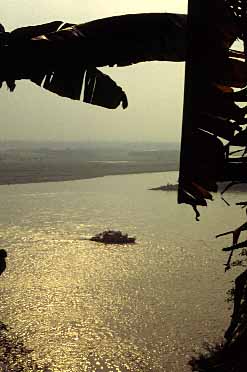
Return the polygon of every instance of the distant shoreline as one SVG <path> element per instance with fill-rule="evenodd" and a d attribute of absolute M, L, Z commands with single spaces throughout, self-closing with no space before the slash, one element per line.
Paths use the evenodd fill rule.
<path fill-rule="evenodd" d="M 79 144 L 59 143 L 55 144 L 47 143 L 42 144 L 26 143 L 5 143 L 0 149 L 0 185 L 25 184 L 30 183 L 57 182 L 88 179 L 116 175 L 120 175 L 163 172 L 170 171 L 177 171 L 179 166 L 179 151 L 169 144 L 165 145 L 157 144 L 103 144 Z"/>
<path fill-rule="evenodd" d="M 155 173 L 173 171 L 178 171 L 177 167 L 171 166 L 164 166 L 164 164 L 149 164 L 145 163 L 143 164 L 124 163 L 120 164 L 104 164 L 98 167 L 87 164 L 81 165 L 71 164 L 69 165 L 63 164 L 46 167 L 39 167 L 35 166 L 31 167 L 17 167 L 9 164 L 5 169 L 0 164 L 0 185 L 10 185 L 34 183 L 55 182 L 74 181 L 79 180 L 118 175 L 125 175 L 147 173 Z"/>
<path fill-rule="evenodd" d="M 132 161 L 128 162 L 104 162 L 100 161 L 86 162 L 68 162 L 44 163 L 29 161 L 21 164 L 18 162 L 0 162 L 0 186 L 26 184 L 73 181 L 83 180 L 109 176 L 129 175 L 134 174 L 158 173 L 174 171 L 179 172 L 178 165 L 173 163 L 168 164 L 153 162 L 136 162 Z M 168 184 L 155 187 L 148 190 L 161 191 L 178 191 L 178 183 L 172 184 Z M 234 186 L 227 191 L 227 193 L 238 192 L 246 192 L 247 188 L 247 184 L 240 184 Z M 229 182 L 225 182 L 223 183 L 219 183 L 219 191 L 223 189 Z"/>

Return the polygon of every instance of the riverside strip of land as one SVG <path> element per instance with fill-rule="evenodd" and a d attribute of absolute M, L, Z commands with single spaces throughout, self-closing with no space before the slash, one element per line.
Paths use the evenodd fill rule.
<path fill-rule="evenodd" d="M 77 143 L 40 143 L 18 142 L 6 142 L 1 144 L 0 153 L 0 185 L 13 184 L 56 181 L 64 181 L 82 179 L 100 177 L 110 175 L 115 175 L 137 173 L 158 172 L 178 170 L 179 154 L 178 146 L 175 144 L 147 143 L 143 144 L 137 143 L 118 144 L 108 143 L 81 144 Z"/>

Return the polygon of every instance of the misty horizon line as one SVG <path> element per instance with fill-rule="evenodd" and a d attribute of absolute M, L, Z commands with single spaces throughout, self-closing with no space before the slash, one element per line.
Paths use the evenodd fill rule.
<path fill-rule="evenodd" d="M 180 141 L 170 141 L 138 140 L 107 140 L 84 140 L 86 141 L 80 140 L 76 141 L 76 140 L 38 140 L 27 140 L 19 139 L 21 140 L 13 139 L 0 139 L 0 144 L 4 146 L 9 144 L 24 145 L 29 145 L 27 144 L 34 145 L 69 145 L 67 144 L 74 145 L 158 145 L 162 145 L 166 146 L 180 148 Z"/>

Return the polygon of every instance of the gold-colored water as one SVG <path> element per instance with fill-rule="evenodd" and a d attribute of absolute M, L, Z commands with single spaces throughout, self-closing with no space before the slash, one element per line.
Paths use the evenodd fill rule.
<path fill-rule="evenodd" d="M 7 269 L 0 279 L 0 371 L 17 372 L 41 371 L 64 372 L 128 372 L 178 372 L 190 370 L 187 363 L 192 354 L 202 349 L 203 342 L 219 341 L 229 320 L 229 313 L 224 294 L 230 283 L 233 274 L 225 275 L 223 265 L 225 258 L 220 249 L 227 240 L 216 241 L 213 236 L 228 229 L 230 222 L 225 205 L 216 202 L 217 208 L 202 211 L 202 220 L 199 224 L 195 222 L 193 214 L 189 207 L 176 205 L 176 193 L 151 192 L 146 189 L 166 182 L 163 175 L 152 175 L 118 176 L 92 180 L 31 185 L 2 186 L 0 200 L 0 225 L 1 247 L 8 251 Z M 137 237 L 137 244 L 128 246 L 105 246 L 83 239 L 107 228 L 117 228 Z M 234 210 L 233 215 L 237 218 L 239 212 Z"/>

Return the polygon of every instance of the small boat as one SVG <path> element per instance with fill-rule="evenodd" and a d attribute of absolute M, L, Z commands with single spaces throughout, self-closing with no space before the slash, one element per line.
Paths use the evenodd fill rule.
<path fill-rule="evenodd" d="M 111 230 L 107 230 L 100 233 L 99 233 L 95 235 L 89 240 L 93 241 L 108 244 L 131 244 L 135 243 L 136 238 L 134 237 L 129 237 L 128 234 L 122 234 L 122 232 L 120 231 Z"/>

